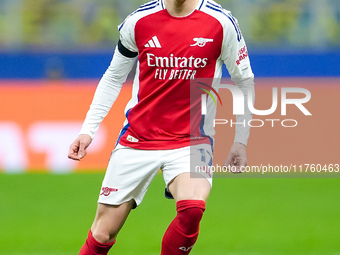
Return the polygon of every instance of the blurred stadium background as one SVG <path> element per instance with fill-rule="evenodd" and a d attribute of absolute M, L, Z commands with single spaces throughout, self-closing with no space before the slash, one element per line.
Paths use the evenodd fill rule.
<path fill-rule="evenodd" d="M 68 146 L 77 135 L 90 103 L 98 81 L 109 64 L 119 35 L 116 27 L 131 12 L 144 2 L 140 0 L 0 0 L 0 255 L 76 254 L 83 242 L 95 212 L 95 203 L 107 162 L 124 119 L 123 110 L 131 91 L 130 80 L 124 87 L 114 107 L 101 126 L 92 145 L 88 157 L 78 164 L 67 159 Z M 223 7 L 231 11 L 238 20 L 247 43 L 253 70 L 256 76 L 257 106 L 264 110 L 270 103 L 271 87 L 303 87 L 311 91 L 313 99 L 305 106 L 314 114 L 308 118 L 291 109 L 287 117 L 299 120 L 299 126 L 288 130 L 282 127 L 253 129 L 248 148 L 249 164 L 339 164 L 340 124 L 338 113 L 340 105 L 340 0 L 219 0 Z M 340 255 L 338 238 L 340 206 L 339 202 L 340 188 L 339 178 L 282 179 L 217 178 L 202 225 L 202 234 L 192 254 L 258 255 L 263 254 L 325 254 Z M 158 254 L 162 234 L 175 212 L 173 203 L 162 198 L 163 185 L 161 175 L 157 175 L 144 202 L 127 223 L 112 254 L 154 254 Z M 232 142 L 232 137 L 228 136 L 221 146 Z M 271 117 L 280 119 L 279 114 Z"/>

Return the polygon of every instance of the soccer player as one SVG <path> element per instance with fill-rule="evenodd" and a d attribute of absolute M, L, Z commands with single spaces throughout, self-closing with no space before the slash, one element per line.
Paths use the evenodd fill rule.
<path fill-rule="evenodd" d="M 151 181 L 159 169 L 163 171 L 167 196 L 175 199 L 177 214 L 163 235 L 161 255 L 180 255 L 189 254 L 197 239 L 201 220 L 212 183 L 211 174 L 195 173 L 201 178 L 193 178 L 190 172 L 190 162 L 200 162 L 204 166 L 210 166 L 212 161 L 213 132 L 209 128 L 210 124 L 202 114 L 193 118 L 199 118 L 199 128 L 190 131 L 190 82 L 199 78 L 220 78 L 222 74 L 222 65 L 225 64 L 233 80 L 246 96 L 248 89 L 254 87 L 253 77 L 244 40 L 236 19 L 218 4 L 211 0 L 155 0 L 144 5 L 128 16 L 119 27 L 120 37 L 111 63 L 99 83 L 79 136 L 70 146 L 69 159 L 80 160 L 86 156 L 86 150 L 90 144 L 99 125 L 110 109 L 118 95 L 121 88 L 138 57 L 137 69 L 133 84 L 132 97 L 125 109 L 126 120 L 110 159 L 99 196 L 97 212 L 85 243 L 80 250 L 81 255 L 107 254 L 115 242 L 118 233 L 131 211 L 140 204 Z M 249 126 L 237 124 L 235 138 L 225 164 L 241 167 L 246 165 L 246 146 L 249 134 Z M 247 110 L 243 116 L 237 116 L 237 122 L 251 119 L 251 114 Z M 214 113 L 211 109 L 212 100 L 207 99 L 208 112 Z"/>

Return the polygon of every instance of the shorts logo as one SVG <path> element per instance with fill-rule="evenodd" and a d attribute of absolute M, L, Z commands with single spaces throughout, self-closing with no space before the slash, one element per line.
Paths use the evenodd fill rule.
<path fill-rule="evenodd" d="M 205 46 L 207 42 L 213 42 L 213 39 L 205 38 L 193 38 L 193 41 L 197 42 L 189 46 L 196 46 L 203 47 Z"/>
<path fill-rule="evenodd" d="M 115 192 L 119 190 L 116 188 L 102 187 L 102 193 L 99 195 L 109 196 L 111 192 Z"/>

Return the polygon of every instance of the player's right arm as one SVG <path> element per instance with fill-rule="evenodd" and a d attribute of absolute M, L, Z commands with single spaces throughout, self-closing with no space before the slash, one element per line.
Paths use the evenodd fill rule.
<path fill-rule="evenodd" d="M 87 153 L 87 149 L 91 142 L 92 142 L 92 138 L 88 135 L 84 134 L 80 134 L 76 139 L 70 146 L 68 156 L 71 159 L 79 161 L 80 160 L 84 157 L 85 157 Z"/>
<path fill-rule="evenodd" d="M 78 138 L 71 144 L 68 156 L 70 159 L 79 160 L 85 156 L 87 147 L 89 146 L 100 124 L 111 108 L 119 93 L 123 84 L 126 80 L 129 73 L 133 67 L 137 57 L 137 53 L 129 50 L 119 41 L 114 54 L 110 65 L 101 79 L 97 87 L 92 103 L 84 121 Z"/>
<path fill-rule="evenodd" d="M 87 114 L 84 122 L 81 129 L 80 134 L 86 134 L 93 138 L 95 133 L 98 129 L 100 124 L 111 108 L 113 104 L 118 96 L 122 86 L 125 81 L 135 62 L 137 54 L 132 56 L 128 54 L 129 51 L 119 42 L 114 54 L 113 58 L 109 67 L 106 71 L 99 83 L 89 110 Z"/>

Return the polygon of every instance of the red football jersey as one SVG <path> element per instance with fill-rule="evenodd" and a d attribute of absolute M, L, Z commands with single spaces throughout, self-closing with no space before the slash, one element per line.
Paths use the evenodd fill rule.
<path fill-rule="evenodd" d="M 165 8 L 162 0 L 156 0 L 142 6 L 128 17 L 119 27 L 121 44 L 130 51 L 138 53 L 138 62 L 133 87 L 132 98 L 125 109 L 126 119 L 118 140 L 119 144 L 139 149 L 171 149 L 188 146 L 193 140 L 210 144 L 215 133 L 211 125 L 214 114 L 203 116 L 198 109 L 194 115 L 190 114 L 191 107 L 201 107 L 196 103 L 190 102 L 190 84 L 194 79 L 203 78 L 220 78 L 222 73 L 222 66 L 225 62 L 232 79 L 246 79 L 253 76 L 248 58 L 240 58 L 240 51 L 245 50 L 245 44 L 236 20 L 230 13 L 214 2 L 205 0 L 200 1 L 192 13 L 184 17 L 172 17 Z M 194 129 L 191 121 L 196 123 Z"/>

